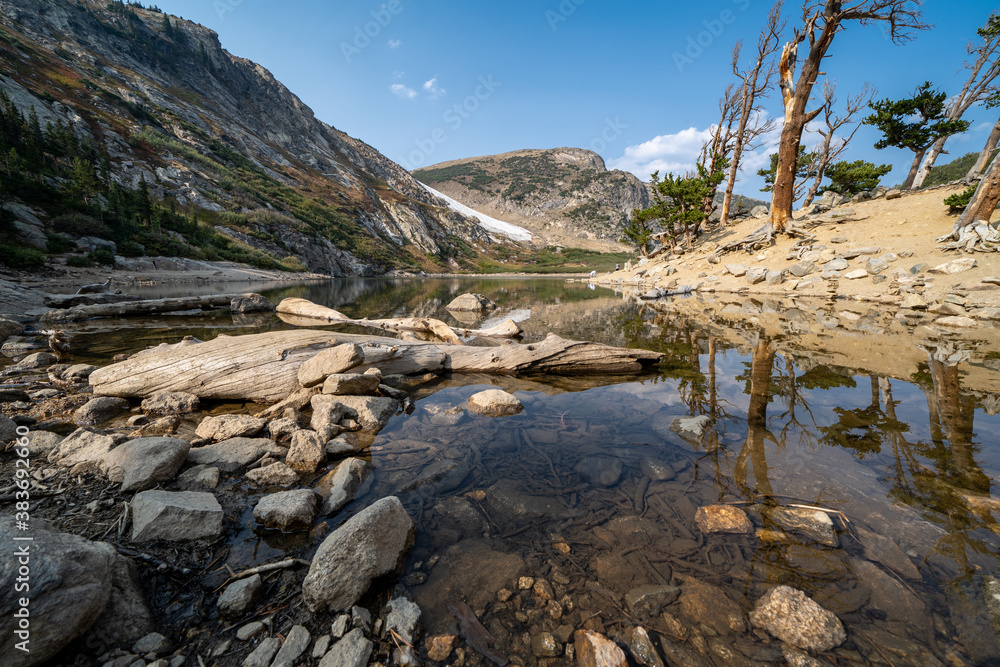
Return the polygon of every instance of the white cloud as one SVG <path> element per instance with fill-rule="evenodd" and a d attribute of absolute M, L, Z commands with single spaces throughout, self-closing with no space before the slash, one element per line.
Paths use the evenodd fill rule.
<path fill-rule="evenodd" d="M 395 83 L 390 86 L 390 89 L 393 94 L 402 99 L 406 99 L 410 100 L 414 99 L 418 96 L 418 92 L 400 83 Z"/>
<path fill-rule="evenodd" d="M 644 181 L 648 180 L 651 173 L 658 170 L 662 176 L 668 173 L 682 173 L 694 169 L 703 144 L 708 140 L 711 134 L 711 129 L 699 130 L 694 126 L 676 133 L 658 136 L 644 143 L 627 147 L 622 157 L 611 161 L 608 167 L 631 172 Z"/>
<path fill-rule="evenodd" d="M 430 99 L 436 99 L 445 95 L 447 91 L 439 86 L 437 77 L 434 77 L 424 83 L 423 86 L 424 90 L 428 93 Z"/>
<path fill-rule="evenodd" d="M 401 46 L 402 42 L 400 40 L 394 39 L 390 39 L 387 43 L 390 49 L 396 49 Z"/>
<path fill-rule="evenodd" d="M 393 72 L 392 77 L 395 80 L 401 79 L 405 76 L 405 72 L 403 71 L 397 70 Z"/>

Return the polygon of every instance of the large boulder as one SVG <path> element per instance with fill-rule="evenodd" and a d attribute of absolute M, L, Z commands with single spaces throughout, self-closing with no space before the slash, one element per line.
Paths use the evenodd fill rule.
<path fill-rule="evenodd" d="M 273 312 L 276 308 L 267 298 L 259 294 L 251 293 L 236 296 L 231 301 L 230 307 L 233 314 L 244 314 L 264 312 Z"/>
<path fill-rule="evenodd" d="M 107 605 L 112 593 L 113 568 L 118 555 L 112 546 L 58 531 L 42 520 L 32 519 L 29 532 L 18 531 L 13 517 L 0 518 L 0 542 L 4 554 L 0 561 L 0 655 L 5 656 L 2 663 L 14 667 L 29 667 L 43 664 L 69 643 L 93 625 Z M 30 591 L 18 590 L 19 569 L 23 566 L 30 569 Z M 17 649 L 18 643 L 25 641 L 30 653 Z M 15 542 L 17 536 L 30 536 L 33 541 Z M 21 599 L 30 599 L 29 607 L 21 606 Z"/>
<path fill-rule="evenodd" d="M 110 481 L 121 483 L 123 493 L 138 492 L 150 489 L 161 483 L 172 480 L 187 458 L 190 448 L 190 442 L 175 438 L 155 437 L 135 439 L 112 450 L 99 461 Z"/>
<path fill-rule="evenodd" d="M 104 645 L 111 647 L 130 646 L 154 630 L 155 626 L 152 612 L 146 600 L 139 578 L 138 568 L 130 559 L 119 555 L 113 563 L 110 598 L 102 614 L 89 632 Z"/>
<path fill-rule="evenodd" d="M 842 623 L 836 615 L 825 609 L 801 591 L 787 586 L 778 586 L 768 591 L 757 603 L 750 615 L 751 624 L 765 630 L 782 641 L 802 649 L 813 651 L 827 651 L 840 645 L 846 638 Z"/>
<path fill-rule="evenodd" d="M 231 414 L 208 417 L 202 421 L 196 429 L 196 433 L 199 437 L 219 441 L 228 440 L 234 438 L 251 437 L 257 434 L 265 427 L 267 422 L 263 419 L 247 415 L 235 415 Z"/>
<path fill-rule="evenodd" d="M 358 345 L 351 343 L 346 343 L 323 350 L 302 364 L 298 372 L 298 379 L 301 386 L 309 388 L 322 383 L 330 375 L 343 373 L 350 369 L 363 363 L 365 359 L 364 353 Z"/>
<path fill-rule="evenodd" d="M 222 534 L 223 510 L 213 494 L 201 492 L 174 492 L 153 490 L 142 492 L 136 495 L 132 502 L 132 541 L 138 542 L 142 541 L 159 540 L 182 542 L 204 539 L 212 539 Z"/>
<path fill-rule="evenodd" d="M 315 554 L 303 584 L 303 599 L 311 611 L 346 610 L 353 606 L 367 591 L 373 579 L 398 569 L 413 541 L 414 524 L 397 497 L 391 496 L 380 500 L 357 514 L 325 539 Z"/>
<path fill-rule="evenodd" d="M 484 295 L 467 293 L 458 297 L 446 306 L 447 310 L 477 312 L 496 309 L 498 305 Z"/>
<path fill-rule="evenodd" d="M 118 439 L 114 436 L 95 432 L 86 428 L 79 428 L 61 441 L 57 447 L 53 449 L 49 455 L 48 462 L 68 467 L 85 462 L 95 462 L 101 459 L 118 444 Z"/>

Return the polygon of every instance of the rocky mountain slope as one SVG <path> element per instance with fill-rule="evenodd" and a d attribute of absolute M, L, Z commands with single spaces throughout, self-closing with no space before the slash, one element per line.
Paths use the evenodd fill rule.
<path fill-rule="evenodd" d="M 40 187 L 4 188 L 8 216 L 14 215 L 21 240 L 37 246 L 63 230 L 51 228 L 49 219 L 72 210 L 101 220 L 113 207 L 113 186 L 134 192 L 147 186 L 154 206 L 172 211 L 192 224 L 165 230 L 148 211 L 130 230 L 126 221 L 109 231 L 116 244 L 130 243 L 131 254 L 153 254 L 142 246 L 170 244 L 175 255 L 212 259 L 236 248 L 251 258 L 269 257 L 291 266 L 337 275 L 376 273 L 392 267 L 448 269 L 491 245 L 496 240 L 472 219 L 450 210 L 402 169 L 373 148 L 316 119 L 311 110 L 260 65 L 224 51 L 215 32 L 192 22 L 119 2 L 35 0 L 0 1 L 0 89 L 45 150 L 30 179 Z M 67 163 L 79 153 L 95 184 L 78 207 L 62 198 L 76 183 Z M 49 150 L 60 128 L 71 128 L 71 143 L 89 152 Z M 21 144 L 15 169 L 29 167 L 30 140 Z"/>
<path fill-rule="evenodd" d="M 418 180 L 484 214 L 530 229 L 551 244 L 585 247 L 605 247 L 618 241 L 623 228 L 635 209 L 648 207 L 650 200 L 649 188 L 632 174 L 617 170 L 608 171 L 601 157 L 592 151 L 574 148 L 557 148 L 548 150 L 521 150 L 502 154 L 445 162 L 412 172 Z"/>

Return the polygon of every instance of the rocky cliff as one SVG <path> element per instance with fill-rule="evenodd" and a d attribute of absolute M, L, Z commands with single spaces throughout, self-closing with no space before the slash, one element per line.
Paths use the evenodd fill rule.
<path fill-rule="evenodd" d="M 617 241 L 625 224 L 631 217 L 633 210 L 647 207 L 651 201 L 648 187 L 632 174 L 618 170 L 608 171 L 601 157 L 592 151 L 574 148 L 559 148 L 547 150 L 523 150 L 496 155 L 445 162 L 413 172 L 416 179 L 482 213 L 529 229 L 552 243 L 571 246 L 606 245 Z"/>
<path fill-rule="evenodd" d="M 0 1 L 0 88 L 26 118 L 33 107 L 42 127 L 66 124 L 82 142 L 91 140 L 106 163 L 108 178 L 129 188 L 138 188 L 143 179 L 161 205 L 178 208 L 232 240 L 278 256 L 295 257 L 311 270 L 339 274 L 372 273 L 392 267 L 450 267 L 494 241 L 474 220 L 450 210 L 419 185 L 406 171 L 369 146 L 318 120 L 310 109 L 260 65 L 225 52 L 215 32 L 186 20 L 117 2 L 46 0 Z M 26 201 L 44 223 L 47 217 L 44 202 Z"/>

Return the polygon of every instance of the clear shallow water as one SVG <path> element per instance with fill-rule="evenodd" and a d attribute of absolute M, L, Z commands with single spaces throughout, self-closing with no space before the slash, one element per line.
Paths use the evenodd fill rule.
<path fill-rule="evenodd" d="M 369 491 L 329 521 L 334 528 L 351 512 L 389 494 L 399 495 L 419 527 L 401 582 L 421 604 L 429 633 L 453 629 L 445 602 L 467 598 L 507 654 L 534 665 L 531 636 L 586 625 L 613 635 L 638 621 L 669 638 L 672 626 L 659 615 L 642 619 L 624 600 L 629 591 L 646 584 L 677 584 L 696 595 L 664 608 L 689 630 L 677 645 L 705 664 L 781 661 L 764 635 L 721 627 L 713 612 L 731 603 L 745 614 L 768 588 L 781 582 L 800 588 L 843 619 L 849 639 L 834 655 L 844 664 L 958 664 L 956 654 L 976 664 L 997 664 L 996 632 L 985 609 L 984 585 L 1000 566 L 1000 530 L 988 504 L 1000 479 L 1000 426 L 995 397 L 963 390 L 964 362 L 951 367 L 929 358 L 918 374 L 905 378 L 870 376 L 863 367 L 820 367 L 786 340 L 764 340 L 745 330 L 739 348 L 708 327 L 627 302 L 611 291 L 556 279 L 360 280 L 283 287 L 266 293 L 269 298 L 304 297 L 355 317 L 436 316 L 453 325 L 477 325 L 476 319 L 457 320 L 442 307 L 461 292 L 483 292 L 499 304 L 497 315 L 520 318 L 528 341 L 552 332 L 567 337 L 664 351 L 664 364 L 636 379 L 448 377 L 418 390 L 414 414 L 397 416 L 377 438 L 369 454 L 374 467 Z M 144 321 L 84 323 L 76 332 L 77 357 L 105 362 L 114 354 L 193 335 L 203 339 L 226 333 L 290 328 L 271 315 L 238 320 L 229 317 L 168 317 Z M 807 505 L 828 510 L 838 532 L 838 547 L 826 546 L 803 534 L 704 535 L 693 521 L 699 506 L 730 502 L 746 510 L 757 530 L 780 531 L 767 512 L 775 506 Z M 316 546 L 305 536 L 259 537 L 248 529 L 240 534 L 228 560 L 238 568 L 290 552 L 308 557 Z M 464 414 L 455 424 L 444 413 L 490 385 L 513 391 L 525 405 L 524 413 L 498 420 Z M 499 589 L 515 590 L 522 574 L 550 581 L 559 611 L 527 592 L 498 603 Z M 702 415 L 710 419 L 706 436 L 692 445 L 670 430 L 676 419 Z M 254 495 L 241 522 L 249 521 Z M 563 656 L 550 664 L 572 664 Z"/>

